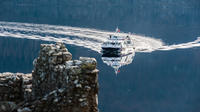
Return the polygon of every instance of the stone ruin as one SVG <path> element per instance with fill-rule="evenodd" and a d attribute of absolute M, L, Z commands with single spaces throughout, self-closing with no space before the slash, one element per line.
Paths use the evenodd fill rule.
<path fill-rule="evenodd" d="M 39 57 L 35 59 L 33 63 L 34 67 L 32 74 L 28 74 L 16 73 L 17 74 L 10 73 L 6 73 L 0 74 L 0 112 L 98 112 L 98 107 L 97 109 L 98 101 L 97 95 L 98 93 L 98 70 L 96 69 L 97 61 L 93 58 L 80 57 L 80 60 L 71 60 L 72 56 L 70 52 L 69 53 L 64 44 L 60 43 L 54 44 L 41 44 L 40 52 Z"/>

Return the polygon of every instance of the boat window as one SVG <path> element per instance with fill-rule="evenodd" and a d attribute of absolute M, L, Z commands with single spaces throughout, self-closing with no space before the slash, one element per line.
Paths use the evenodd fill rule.
<path fill-rule="evenodd" d="M 110 43 L 113 45 L 115 45 L 115 43 Z"/>
<path fill-rule="evenodd" d="M 114 38 L 117 38 L 115 35 Z"/>

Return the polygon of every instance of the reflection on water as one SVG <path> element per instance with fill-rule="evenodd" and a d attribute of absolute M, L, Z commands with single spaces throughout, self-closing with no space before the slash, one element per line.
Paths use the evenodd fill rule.
<path fill-rule="evenodd" d="M 119 68 L 120 70 L 120 67 L 130 64 L 131 64 L 134 58 L 135 54 L 135 52 L 132 53 L 127 55 L 125 55 L 121 56 L 116 54 L 117 55 L 111 54 L 113 55 L 103 54 L 102 57 L 102 61 L 107 64 L 107 65 L 112 67 L 112 69 L 113 67 L 116 75 L 120 72 Z"/>

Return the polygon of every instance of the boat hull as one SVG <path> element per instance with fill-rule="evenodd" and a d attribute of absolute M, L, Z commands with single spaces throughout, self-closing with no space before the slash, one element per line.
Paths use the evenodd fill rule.
<path fill-rule="evenodd" d="M 102 48 L 102 53 L 104 54 L 113 55 L 117 54 L 121 54 L 120 51 L 121 53 L 121 49 L 119 48 Z"/>
<path fill-rule="evenodd" d="M 134 52 L 134 49 L 132 48 L 125 48 L 127 49 L 123 48 L 125 49 L 121 48 L 102 48 L 102 51 L 101 51 L 103 55 L 110 56 L 122 56 L 130 54 Z"/>

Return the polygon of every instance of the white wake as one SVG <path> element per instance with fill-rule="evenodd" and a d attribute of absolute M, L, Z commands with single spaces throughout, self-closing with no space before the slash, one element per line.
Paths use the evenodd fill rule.
<path fill-rule="evenodd" d="M 35 39 L 42 40 L 46 41 L 61 42 L 68 44 L 85 47 L 95 51 L 100 52 L 102 43 L 107 40 L 108 36 L 111 34 L 115 35 L 115 33 L 113 32 L 106 31 L 94 29 L 84 28 L 65 26 L 50 25 L 42 24 L 34 24 L 26 23 L 6 22 L 0 22 L 0 37 L 11 37 L 18 38 Z M 182 49 L 195 47 L 199 47 L 200 45 L 200 38 L 192 42 L 185 43 L 173 45 L 164 45 L 164 44 L 161 40 L 149 37 L 133 34 L 123 33 L 119 33 L 119 35 L 124 36 L 128 35 L 133 39 L 135 50 L 135 52 L 151 52 L 157 50 L 167 50 Z"/>

